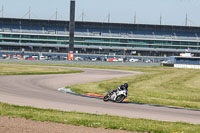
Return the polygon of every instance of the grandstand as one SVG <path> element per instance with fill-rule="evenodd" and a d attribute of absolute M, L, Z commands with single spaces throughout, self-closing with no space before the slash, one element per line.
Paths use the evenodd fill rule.
<path fill-rule="evenodd" d="M 75 35 L 75 49 L 76 53 L 103 54 L 127 55 L 150 56 L 176 56 L 183 52 L 187 49 L 190 49 L 192 53 L 199 57 L 200 53 L 200 27 L 179 26 L 167 25 L 159 25 L 137 24 L 113 23 L 89 22 L 85 22 L 80 21 L 76 22 Z M 4 18 L 0 18 L 0 50 L 13 51 L 21 51 L 44 52 L 48 52 L 67 53 L 69 45 L 69 21 L 46 20 L 30 19 Z"/>

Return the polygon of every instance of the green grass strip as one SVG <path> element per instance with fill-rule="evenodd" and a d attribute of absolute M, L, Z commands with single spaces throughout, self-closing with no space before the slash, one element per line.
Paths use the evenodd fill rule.
<path fill-rule="evenodd" d="M 107 115 L 100 115 L 84 113 L 72 112 L 68 112 L 53 110 L 45 109 L 41 109 L 29 107 L 19 106 L 6 104 L 4 103 L 0 103 L 0 115 L 3 116 L 19 117 L 23 118 L 30 119 L 37 121 L 43 121 L 41 122 L 47 121 L 51 122 L 67 124 L 80 126 L 93 127 L 95 128 L 100 127 L 108 129 L 118 129 L 130 131 L 146 132 L 165 133 L 182 133 L 180 132 L 189 133 L 199 133 L 200 131 L 200 125 L 176 122 L 164 122 L 152 120 L 140 119 L 136 119 L 124 117 L 120 117 Z"/>
<path fill-rule="evenodd" d="M 11 64 L 13 65 L 5 64 L 0 64 L 0 76 L 5 75 L 38 75 L 55 74 L 62 74 L 79 73 L 84 71 L 78 70 L 63 69 L 57 68 L 50 68 L 46 67 L 30 66 L 17 65 Z"/>
<path fill-rule="evenodd" d="M 129 85 L 128 99 L 132 102 L 140 103 L 144 103 L 157 105 L 172 106 L 188 108 L 196 109 L 200 109 L 200 70 L 188 69 L 163 68 L 161 67 L 124 67 L 108 67 L 116 70 L 140 71 L 146 73 L 133 76 L 126 77 L 113 79 L 104 81 L 90 83 L 70 86 L 74 92 L 82 94 L 89 93 L 94 93 L 98 94 L 105 95 L 106 90 L 116 89 L 120 84 L 128 83 Z"/>

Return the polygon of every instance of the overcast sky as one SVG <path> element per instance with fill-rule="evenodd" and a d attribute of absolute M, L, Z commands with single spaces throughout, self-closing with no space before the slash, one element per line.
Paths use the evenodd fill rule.
<path fill-rule="evenodd" d="M 82 19 L 81 15 L 83 11 L 85 15 L 84 19 L 87 21 L 91 21 L 104 22 L 108 21 L 108 14 L 110 13 L 111 18 L 111 22 L 128 23 L 134 23 L 134 18 L 135 12 L 137 15 L 137 23 L 148 24 L 160 24 L 160 15 L 162 15 L 162 24 L 179 25 L 184 25 L 185 23 L 186 14 L 188 14 L 188 24 L 194 26 L 200 26 L 200 0 L 76 0 L 76 20 L 80 20 Z M 28 18 L 28 15 L 25 16 L 31 6 L 31 13 L 32 11 L 31 17 L 38 19 L 55 19 L 56 7 L 58 11 L 58 20 L 69 20 L 69 6 L 70 0 L 0 0 L 0 9 L 1 11 L 1 5 L 5 6 L 4 7 L 4 17 Z"/>

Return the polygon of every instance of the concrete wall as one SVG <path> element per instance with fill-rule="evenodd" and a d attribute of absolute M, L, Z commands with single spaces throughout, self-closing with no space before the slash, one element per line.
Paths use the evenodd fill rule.
<path fill-rule="evenodd" d="M 194 65 L 180 64 L 174 64 L 174 67 L 177 68 L 185 68 L 196 69 L 200 69 L 200 65 Z"/>

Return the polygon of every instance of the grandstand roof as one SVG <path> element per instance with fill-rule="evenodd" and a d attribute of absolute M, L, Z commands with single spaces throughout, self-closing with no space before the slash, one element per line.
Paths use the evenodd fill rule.
<path fill-rule="evenodd" d="M 124 30 L 132 29 L 133 30 L 139 30 L 160 31 L 179 32 L 200 32 L 200 27 L 190 26 L 186 26 L 168 25 L 162 25 L 144 24 L 136 24 L 120 23 L 116 23 L 98 22 L 89 22 L 83 21 L 85 22 L 80 21 L 76 21 L 76 27 L 89 28 L 100 28 Z M 69 21 L 53 20 L 34 19 L 29 19 L 11 18 L 0 18 L 0 24 L 3 25 L 18 25 L 35 26 L 55 26 L 53 27 L 57 26 L 68 27 L 69 23 Z"/>

